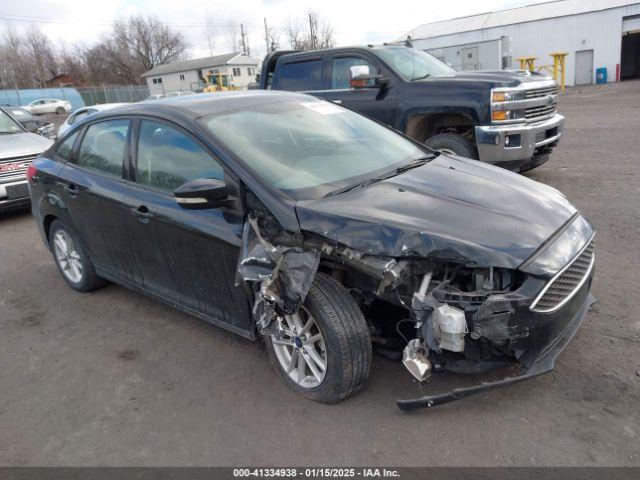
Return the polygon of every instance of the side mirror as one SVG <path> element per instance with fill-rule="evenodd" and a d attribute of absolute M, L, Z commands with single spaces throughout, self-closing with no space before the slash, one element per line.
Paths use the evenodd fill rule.
<path fill-rule="evenodd" d="M 350 87 L 354 89 L 373 88 L 383 88 L 389 83 L 389 79 L 385 78 L 378 74 L 371 74 L 369 66 L 364 65 L 350 66 Z"/>
<path fill-rule="evenodd" d="M 187 182 L 175 189 L 173 193 L 175 201 L 183 208 L 192 210 L 199 209 L 208 209 L 223 206 L 228 198 L 227 186 L 223 180 L 205 178 L 194 180 Z"/>
<path fill-rule="evenodd" d="M 32 133 L 36 133 L 38 131 L 39 127 L 38 128 L 38 123 L 34 121 L 26 121 L 24 125 L 27 130 Z"/>

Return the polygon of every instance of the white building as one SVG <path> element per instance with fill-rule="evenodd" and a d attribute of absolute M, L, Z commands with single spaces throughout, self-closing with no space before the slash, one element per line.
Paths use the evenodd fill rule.
<path fill-rule="evenodd" d="M 257 71 L 257 62 L 248 56 L 240 52 L 235 52 L 227 54 L 169 64 L 158 65 L 142 75 L 148 86 L 150 95 L 181 91 L 197 91 L 206 86 L 207 75 L 211 73 L 228 74 L 231 85 L 245 90 L 249 83 L 255 82 Z"/>
<path fill-rule="evenodd" d="M 640 77 L 640 2 L 631 0 L 558 0 L 522 7 L 420 25 L 398 40 L 403 41 L 409 36 L 414 47 L 428 52 L 460 70 L 487 70 L 511 68 L 520 69 L 518 57 L 537 57 L 536 66 L 553 64 L 550 52 L 567 52 L 566 63 L 566 85 L 581 85 L 595 82 L 597 68 L 606 67 L 608 81 Z"/>

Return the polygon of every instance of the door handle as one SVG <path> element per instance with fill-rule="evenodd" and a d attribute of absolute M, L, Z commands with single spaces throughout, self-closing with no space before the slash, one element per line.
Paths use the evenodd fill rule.
<path fill-rule="evenodd" d="M 338 104 L 342 104 L 342 100 L 338 99 L 332 99 L 334 100 L 330 100 L 334 103 Z"/>
<path fill-rule="evenodd" d="M 77 186 L 73 184 L 69 184 L 64 186 L 64 190 L 68 193 L 71 198 L 75 198 L 79 193 L 79 190 Z"/>
<path fill-rule="evenodd" d="M 149 220 L 153 217 L 153 213 L 149 212 L 148 207 L 147 207 L 143 205 L 137 208 L 131 208 L 131 213 L 136 216 L 137 216 L 139 221 L 144 224 L 150 223 L 149 222 Z"/>

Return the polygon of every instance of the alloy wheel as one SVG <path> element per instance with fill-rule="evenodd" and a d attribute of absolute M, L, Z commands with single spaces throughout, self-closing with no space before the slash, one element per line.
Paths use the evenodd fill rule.
<path fill-rule="evenodd" d="M 327 356 L 324 338 L 314 318 L 303 306 L 296 314 L 277 318 L 277 333 L 271 336 L 271 340 L 276 357 L 281 367 L 291 380 L 301 387 L 311 389 L 319 386 L 325 378 L 327 366 Z"/>
<path fill-rule="evenodd" d="M 79 283 L 83 277 L 83 266 L 81 258 L 73 239 L 65 230 L 60 229 L 55 234 L 53 240 L 54 252 L 56 260 L 62 272 L 68 280 L 74 283 Z"/>

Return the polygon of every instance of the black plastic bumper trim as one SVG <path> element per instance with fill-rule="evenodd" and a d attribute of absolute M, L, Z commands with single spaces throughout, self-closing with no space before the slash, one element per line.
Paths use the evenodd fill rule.
<path fill-rule="evenodd" d="M 556 359 L 576 334 L 590 307 L 596 300 L 590 293 L 581 309 L 558 337 L 543 352 L 522 375 L 509 377 L 493 382 L 485 382 L 474 386 L 455 389 L 449 392 L 435 395 L 419 397 L 414 399 L 398 400 L 397 404 L 399 408 L 405 411 L 411 411 L 421 409 L 428 409 L 480 393 L 514 384 L 549 372 L 554 369 Z"/>

